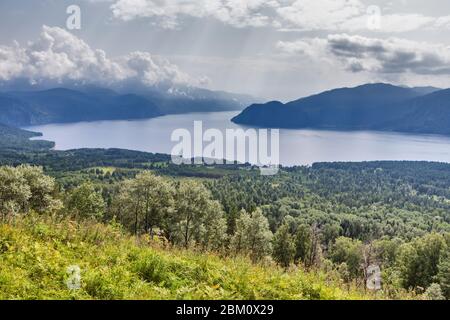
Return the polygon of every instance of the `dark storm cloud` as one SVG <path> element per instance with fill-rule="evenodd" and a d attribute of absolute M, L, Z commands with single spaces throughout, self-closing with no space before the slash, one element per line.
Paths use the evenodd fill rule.
<path fill-rule="evenodd" d="M 388 39 L 375 39 L 357 36 L 344 35 L 332 35 L 328 37 L 326 44 L 327 48 L 331 54 L 341 59 L 348 64 L 348 69 L 355 72 L 366 71 L 374 71 L 382 73 L 401 73 L 408 72 L 425 75 L 442 74 L 450 74 L 450 69 L 449 65 L 450 57 L 450 48 L 442 45 L 435 45 L 392 38 Z"/>

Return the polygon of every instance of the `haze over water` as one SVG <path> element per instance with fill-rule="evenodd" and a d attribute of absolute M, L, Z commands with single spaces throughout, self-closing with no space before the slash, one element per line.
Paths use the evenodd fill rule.
<path fill-rule="evenodd" d="M 446 162 L 450 162 L 450 137 L 431 135 L 419 135 L 364 131 L 329 131 L 304 129 L 300 130 L 280 129 L 280 163 L 285 166 L 308 165 L 317 162 L 351 161 L 394 160 L 420 160 Z M 210 113 L 197 113 L 165 116 L 151 119 L 124 121 L 104 121 L 41 125 L 25 128 L 33 131 L 42 132 L 45 136 L 38 138 L 55 141 L 57 150 L 64 150 L 80 148 L 118 148 L 158 153 L 170 153 L 176 143 L 170 140 L 173 130 L 181 128 L 187 129 L 193 133 L 194 121 L 202 121 L 204 129 L 213 128 L 221 130 L 225 136 L 225 129 L 248 128 L 234 124 L 229 120 L 239 112 L 214 112 Z"/>

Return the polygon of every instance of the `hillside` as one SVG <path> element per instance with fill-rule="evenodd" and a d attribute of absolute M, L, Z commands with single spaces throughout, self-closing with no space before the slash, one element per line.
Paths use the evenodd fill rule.
<path fill-rule="evenodd" d="M 398 131 L 439 134 L 450 134 L 450 89 L 442 90 L 401 103 L 396 107 L 411 110 L 403 118 L 380 124 L 380 128 L 385 129 L 389 129 Z"/>
<path fill-rule="evenodd" d="M 120 95 L 110 91 L 86 93 L 62 88 L 32 92 L 11 92 L 4 94 L 0 94 L 0 122 L 13 126 L 24 126 L 40 124 L 84 121 L 126 119 L 139 118 L 149 118 L 161 115 L 161 111 L 151 102 L 144 98 L 139 96 L 130 94 L 124 95 Z"/>
<path fill-rule="evenodd" d="M 236 94 L 220 91 L 214 91 L 192 87 L 179 87 L 177 88 L 169 88 L 164 91 L 150 90 L 137 90 L 136 93 L 143 96 L 157 105 L 164 114 L 179 114 L 195 112 L 216 112 L 242 110 L 250 104 L 258 100 L 248 95 L 240 94 Z"/>
<path fill-rule="evenodd" d="M 352 88 L 345 88 L 332 90 L 284 104 L 277 102 L 270 102 L 266 104 L 250 106 L 232 120 L 234 123 L 266 127 L 287 128 L 310 128 L 348 130 L 382 130 L 425 133 L 435 133 L 448 134 L 450 103 L 448 90 L 439 90 L 427 87 L 421 88 L 412 88 L 398 87 L 391 85 L 390 84 L 368 84 Z"/>
<path fill-rule="evenodd" d="M 14 245 L 0 231 L 0 268 L 3 259 L 17 257 L 9 263 L 19 263 L 26 270 L 4 269 L 11 271 L 10 276 L 23 273 L 33 277 L 47 262 L 31 248 L 21 247 L 20 243 L 37 242 L 37 248 L 49 245 L 56 249 L 47 255 L 59 259 L 68 252 L 79 260 L 71 264 L 93 264 L 83 250 L 92 251 L 102 262 L 103 256 L 112 257 L 109 263 L 97 265 L 105 274 L 123 272 L 133 277 L 133 264 L 120 254 L 130 250 L 120 245 L 136 238 L 154 254 L 162 254 L 169 262 L 150 267 L 164 273 L 173 271 L 169 260 L 190 260 L 193 255 L 218 264 L 202 265 L 208 276 L 244 260 L 250 273 L 257 274 L 262 267 L 268 272 L 261 274 L 273 287 L 259 281 L 254 285 L 265 289 L 248 289 L 264 298 L 290 293 L 291 287 L 296 285 L 298 270 L 309 270 L 314 279 L 320 274 L 318 286 L 330 288 L 354 288 L 363 292 L 367 279 L 367 270 L 373 263 L 381 269 L 382 286 L 375 297 L 394 299 L 413 297 L 417 298 L 442 299 L 450 297 L 450 200 L 450 164 L 417 162 L 319 163 L 309 167 L 283 168 L 277 176 L 261 176 L 256 168 L 241 166 L 217 166 L 203 167 L 171 165 L 167 156 L 120 150 L 85 150 L 66 151 L 0 153 L 0 162 L 17 165 L 0 167 L 0 219 L 7 228 L 21 227 L 26 234 Z M 115 232 L 110 229 L 107 233 L 102 231 L 106 224 L 122 231 L 114 238 L 115 250 L 102 246 Z M 193 288 L 190 273 L 167 275 L 170 281 L 175 278 Z M 28 262 L 21 256 L 27 252 L 32 256 L 39 256 L 39 266 L 28 269 Z M 54 267 L 46 273 L 45 286 L 60 274 Z M 52 230 L 61 220 L 66 237 L 61 239 L 59 231 Z M 44 224 L 38 230 L 46 239 L 39 238 L 28 228 Z M 121 287 L 115 292 L 122 297 L 128 297 L 129 290 Z M 293 282 L 278 284 L 278 276 L 287 281 L 293 276 Z M 79 232 L 83 240 L 69 238 Z M 24 163 L 40 164 L 43 168 L 29 166 Z M 1 251 L 17 248 L 9 255 Z M 242 280 L 252 283 L 254 276 Z M 20 278 L 10 282 L 22 283 Z M 236 273 L 245 274 L 240 268 Z M 272 280 L 269 275 L 278 275 Z M 91 241 L 97 248 L 91 248 Z M 0 292 L 2 284 L 0 271 Z"/>
<path fill-rule="evenodd" d="M 38 91 L 34 90 L 0 92 L 0 123 L 17 127 L 53 123 L 60 123 L 84 121 L 141 119 L 155 117 L 167 114 L 180 113 L 222 111 L 240 110 L 253 101 L 250 96 L 211 91 L 204 89 L 193 88 L 171 89 L 167 91 L 147 89 L 130 89 L 121 93 L 105 88 L 90 86 L 82 86 L 74 89 L 64 88 L 56 88 Z"/>
<path fill-rule="evenodd" d="M 158 241 L 151 241 L 146 237 L 136 238 L 129 236 L 117 226 L 113 224 L 106 225 L 98 223 L 79 223 L 65 219 L 59 221 L 35 216 L 17 219 L 10 223 L 0 222 L 0 300 L 5 299 L 360 299 L 370 297 L 353 290 L 348 291 L 319 273 L 306 273 L 300 270 L 285 273 L 282 269 L 270 264 L 253 264 L 245 258 L 222 258 L 216 254 L 208 254 L 168 248 Z M 66 284 L 70 275 L 67 271 L 70 266 L 80 267 L 80 290 L 69 290 Z"/>
<path fill-rule="evenodd" d="M 33 150 L 46 150 L 54 147 L 54 143 L 49 141 L 39 140 L 29 140 L 32 138 L 41 136 L 41 134 L 7 126 L 0 123 L 0 147 L 3 151 L 12 150 L 24 150 L 28 151 Z"/>

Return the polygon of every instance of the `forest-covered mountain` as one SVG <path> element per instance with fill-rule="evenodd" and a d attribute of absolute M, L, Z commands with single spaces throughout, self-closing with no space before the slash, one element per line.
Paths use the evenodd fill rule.
<path fill-rule="evenodd" d="M 235 123 L 268 127 L 291 128 L 310 128 L 356 130 L 385 130 L 424 133 L 435 133 L 446 134 L 450 133 L 450 98 L 450 91 L 429 87 L 408 88 L 395 86 L 388 84 L 379 83 L 377 84 L 368 84 L 352 88 L 344 88 L 328 91 L 284 104 L 276 101 L 263 104 L 255 104 L 250 106 L 232 120 Z"/>
<path fill-rule="evenodd" d="M 249 95 L 229 93 L 222 91 L 213 91 L 205 89 L 193 87 L 187 87 L 172 87 L 164 90 L 160 90 L 136 89 L 134 93 L 141 95 L 156 104 L 164 114 L 178 114 L 194 112 L 203 112 L 226 111 L 242 110 L 250 104 L 255 103 L 258 99 Z"/>
<path fill-rule="evenodd" d="M 11 127 L 4 125 L 0 124 L 0 147 L 3 151 L 16 150 L 25 150 L 29 151 L 34 150 L 46 150 L 54 147 L 54 142 L 47 141 L 43 140 L 30 140 L 30 138 L 34 138 L 42 136 L 42 134 Z"/>
<path fill-rule="evenodd" d="M 0 93 L 0 123 L 11 126 L 25 126 L 52 123 L 60 123 L 84 121 L 134 119 L 150 118 L 166 114 L 175 113 L 240 110 L 251 101 L 250 97 L 243 95 L 235 95 L 223 92 L 217 92 L 195 88 L 179 88 L 166 91 L 156 90 L 139 90 L 129 93 L 121 93 L 108 89 L 89 86 L 74 89 L 62 88 L 34 91 L 11 91 Z"/>
<path fill-rule="evenodd" d="M 430 94 L 406 101 L 397 105 L 397 108 L 410 111 L 405 113 L 401 120 L 395 119 L 389 122 L 382 124 L 381 128 L 391 130 L 409 132 L 444 134 L 450 134 L 450 89 L 447 89 L 434 92 Z"/>
<path fill-rule="evenodd" d="M 158 107 L 150 101 L 140 96 L 131 94 L 121 95 L 108 90 L 88 92 L 84 92 L 62 88 L 32 92 L 9 92 L 5 94 L 0 94 L 0 123 L 13 126 L 24 126 L 40 124 L 85 121 L 122 119 L 141 118 L 148 118 L 158 116 L 162 114 Z"/>

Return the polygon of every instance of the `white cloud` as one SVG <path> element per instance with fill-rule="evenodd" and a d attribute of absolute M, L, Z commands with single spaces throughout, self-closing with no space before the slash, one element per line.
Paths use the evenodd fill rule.
<path fill-rule="evenodd" d="M 355 31 L 368 30 L 368 22 L 372 13 L 368 12 L 369 6 L 360 0 L 115 0 L 111 7 L 114 17 L 126 21 L 141 18 L 149 18 L 155 24 L 163 28 L 178 28 L 186 18 L 204 18 L 213 19 L 235 27 L 244 27 L 251 26 L 255 27 L 272 26 L 282 30 L 298 30 L 309 31 L 314 30 Z M 422 28 L 433 29 L 450 28 L 450 16 L 437 17 L 427 16 L 417 13 L 384 13 L 380 7 L 380 27 L 375 31 L 382 32 L 404 32 L 417 30 Z"/>
<path fill-rule="evenodd" d="M 341 29 L 344 24 L 351 19 L 359 17 L 365 12 L 365 6 L 358 0 L 298 0 L 293 2 L 289 5 L 281 6 L 276 10 L 283 23 L 304 30 L 318 30 Z"/>
<path fill-rule="evenodd" d="M 124 85 L 129 82 L 149 86 L 161 84 L 176 84 L 197 85 L 205 79 L 197 80 L 180 71 L 178 67 L 162 57 L 153 56 L 146 52 L 134 52 L 122 57 L 115 59 L 108 58 L 104 51 L 92 49 L 87 43 L 65 30 L 57 27 L 43 26 L 41 34 L 37 41 L 28 43 L 25 47 L 16 43 L 12 46 L 0 46 L 0 80 L 5 81 L 17 79 L 27 79 L 32 83 L 48 82 L 59 83 L 69 82 L 84 83 L 92 83 L 102 85 Z"/>
<path fill-rule="evenodd" d="M 372 31 L 382 33 L 397 33 L 408 32 L 423 29 L 437 29 L 442 28 L 442 23 L 437 22 L 446 17 L 435 17 L 425 16 L 421 14 L 381 14 L 379 17 L 379 27 L 369 30 Z M 343 22 L 335 28 L 342 31 L 361 31 L 368 28 L 369 15 L 360 15 Z"/>
<path fill-rule="evenodd" d="M 193 82 L 193 79 L 188 75 L 180 71 L 178 67 L 162 57 L 154 57 L 146 52 L 133 52 L 122 59 L 125 67 L 132 71 L 133 76 L 130 78 L 133 78 L 145 85 L 152 86 L 162 82 L 170 82 L 176 84 L 188 84 Z M 196 84 L 204 79 L 195 81 Z"/>
<path fill-rule="evenodd" d="M 174 28 L 178 26 L 181 19 L 186 17 L 203 18 L 211 18 L 236 27 L 253 26 L 264 26 L 272 23 L 270 17 L 264 13 L 264 10 L 269 10 L 278 6 L 280 4 L 275 0 L 270 1 L 264 0 L 250 0 L 246 1 L 238 0 L 119 0 L 111 6 L 112 11 L 115 17 L 127 21 L 138 18 L 148 17 L 153 18 L 164 28 Z"/>
<path fill-rule="evenodd" d="M 450 75 L 450 47 L 440 44 L 432 44 L 396 38 L 381 39 L 345 34 L 339 34 L 335 35 L 330 35 L 326 38 L 320 39 L 316 38 L 312 39 L 307 39 L 291 42 L 278 42 L 277 47 L 281 52 L 293 56 L 298 55 L 312 59 L 326 61 L 336 61 L 352 72 L 359 72 L 364 71 L 381 74 L 401 74 L 406 73 L 420 75 Z"/>

